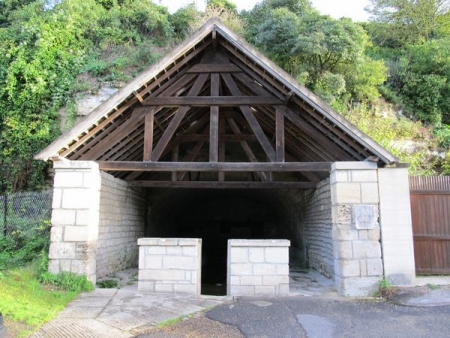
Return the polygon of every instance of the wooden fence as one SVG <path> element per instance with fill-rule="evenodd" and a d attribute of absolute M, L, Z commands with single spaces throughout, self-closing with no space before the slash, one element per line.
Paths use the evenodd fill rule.
<path fill-rule="evenodd" d="M 450 176 L 434 176 L 430 177 L 410 177 L 409 179 L 411 198 L 411 207 L 413 230 L 416 271 L 417 274 L 450 274 Z"/>

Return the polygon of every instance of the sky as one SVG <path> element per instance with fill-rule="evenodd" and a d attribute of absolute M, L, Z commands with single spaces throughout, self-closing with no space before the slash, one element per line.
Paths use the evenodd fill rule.
<path fill-rule="evenodd" d="M 323 14 L 327 14 L 335 18 L 349 17 L 355 21 L 368 21 L 369 14 L 363 10 L 369 4 L 369 0 L 311 0 L 315 8 L 319 10 Z M 153 0 L 156 2 L 168 7 L 170 12 L 174 12 L 180 7 L 193 1 L 194 0 Z M 249 10 L 257 3 L 261 0 L 230 0 L 238 6 L 238 10 Z M 199 9 L 204 9 L 205 0 L 195 0 L 196 4 Z"/>

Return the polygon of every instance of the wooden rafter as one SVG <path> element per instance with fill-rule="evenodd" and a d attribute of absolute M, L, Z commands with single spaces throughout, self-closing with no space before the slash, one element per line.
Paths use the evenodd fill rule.
<path fill-rule="evenodd" d="M 314 189 L 318 186 L 316 182 L 299 182 L 295 181 L 291 182 L 275 182 L 229 181 L 224 182 L 212 181 L 179 181 L 175 182 L 169 181 L 153 181 L 149 180 L 145 181 L 140 181 L 137 180 L 133 181 L 128 181 L 130 185 L 142 187 L 161 188 L 185 188 L 206 189 L 210 188 L 219 189 Z"/>
<path fill-rule="evenodd" d="M 256 119 L 253 114 L 253 113 L 249 107 L 245 105 L 241 105 L 240 108 L 244 116 L 248 122 L 253 131 L 267 155 L 271 162 L 276 162 L 276 154 L 266 135 L 264 133 L 261 127 Z M 240 91 L 232 78 L 229 74 L 222 74 L 222 78 L 223 78 L 226 85 L 233 95 L 237 96 L 241 95 Z"/>

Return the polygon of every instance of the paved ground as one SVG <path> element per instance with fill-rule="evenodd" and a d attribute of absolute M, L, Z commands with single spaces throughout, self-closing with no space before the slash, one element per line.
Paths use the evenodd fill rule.
<path fill-rule="evenodd" d="M 301 337 L 316 338 L 339 337 L 397 337 L 401 338 L 430 337 L 436 338 L 449 337 L 450 299 L 450 287 L 424 282 L 425 286 L 400 290 L 393 295 L 391 301 L 373 299 L 359 300 L 351 300 L 340 297 L 332 290 L 332 283 L 315 273 L 299 271 L 292 274 L 291 297 L 266 299 L 201 296 L 194 296 L 171 294 L 139 293 L 136 285 L 127 285 L 120 289 L 98 289 L 90 293 L 83 294 L 73 302 L 54 320 L 44 326 L 32 336 L 37 338 L 46 337 L 147 337 L 164 338 L 187 337 L 205 338 L 214 337 Z M 157 327 L 162 323 L 171 324 L 163 327 Z"/>

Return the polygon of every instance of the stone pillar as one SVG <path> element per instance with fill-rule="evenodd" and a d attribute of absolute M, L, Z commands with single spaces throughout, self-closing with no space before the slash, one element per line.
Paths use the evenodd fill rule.
<path fill-rule="evenodd" d="M 201 251 L 202 239 L 174 238 L 138 238 L 139 254 L 139 263 L 138 286 L 138 291 L 170 292 L 174 292 L 195 294 L 199 295 L 201 292 Z"/>
<path fill-rule="evenodd" d="M 377 165 L 371 162 L 337 162 L 333 164 L 330 178 L 332 202 L 334 262 L 335 281 L 338 292 L 345 296 L 369 296 L 375 292 L 383 275 L 380 240 L 380 228 L 378 223 L 379 203 Z"/>
<path fill-rule="evenodd" d="M 252 296 L 262 295 L 269 296 L 281 296 L 289 294 L 289 252 L 290 240 L 228 240 L 228 247 L 227 270 L 227 295 Z"/>
<path fill-rule="evenodd" d="M 49 272 L 55 273 L 66 272 L 71 272 L 81 275 L 86 275 L 94 284 L 96 280 L 96 242 L 98 235 L 101 178 L 98 166 L 95 162 L 83 161 L 61 161 L 54 163 L 55 174 L 54 185 L 51 238 L 49 253 Z"/>
<path fill-rule="evenodd" d="M 415 277 L 415 266 L 411 214 L 410 193 L 409 189 L 408 172 L 407 168 L 383 168 L 378 170 L 379 187 L 380 197 L 380 223 L 381 227 L 384 271 L 386 279 L 393 285 L 409 285 L 413 284 Z"/>

